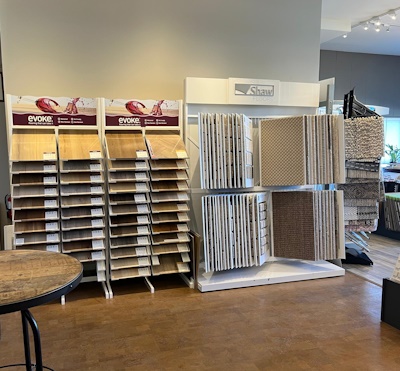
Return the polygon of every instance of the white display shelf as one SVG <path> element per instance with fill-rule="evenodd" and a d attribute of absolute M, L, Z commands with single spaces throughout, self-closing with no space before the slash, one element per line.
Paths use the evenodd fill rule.
<path fill-rule="evenodd" d="M 199 291 L 204 292 L 208 292 L 229 289 L 257 286 L 272 284 L 292 282 L 314 279 L 337 277 L 345 275 L 345 269 L 325 261 L 319 261 L 315 262 L 276 258 L 271 258 L 268 262 L 261 266 L 257 266 L 221 272 L 212 272 L 206 273 L 201 266 L 199 270 L 197 281 Z"/>

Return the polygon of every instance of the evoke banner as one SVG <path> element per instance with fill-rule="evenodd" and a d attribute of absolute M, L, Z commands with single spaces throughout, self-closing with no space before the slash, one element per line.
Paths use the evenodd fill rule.
<path fill-rule="evenodd" d="M 105 104 L 106 126 L 133 126 L 146 127 L 150 126 L 163 127 L 179 127 L 179 101 L 163 100 L 113 99 L 105 99 Z"/>
<path fill-rule="evenodd" d="M 61 125 L 71 126 L 75 125 L 92 126 L 96 126 L 96 118 L 97 106 L 96 99 L 91 98 L 73 97 L 47 97 L 43 96 L 39 97 L 29 96 L 11 96 L 11 102 L 13 121 L 13 125 L 22 126 L 22 125 L 35 126 L 63 126 Z"/>

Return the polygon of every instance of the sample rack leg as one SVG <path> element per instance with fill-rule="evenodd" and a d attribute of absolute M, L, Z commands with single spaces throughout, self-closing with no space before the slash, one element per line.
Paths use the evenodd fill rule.
<path fill-rule="evenodd" d="M 111 283 L 110 282 L 106 282 L 106 285 L 108 293 L 108 299 L 112 299 L 113 297 L 113 292 L 111 287 Z M 107 296 L 106 297 L 107 299 Z"/>
<path fill-rule="evenodd" d="M 190 287 L 188 288 L 194 289 L 194 282 L 193 278 L 188 278 L 185 274 L 181 273 L 180 272 L 180 276 L 185 283 Z"/>
<path fill-rule="evenodd" d="M 149 277 L 144 277 L 144 280 L 146 285 L 149 289 L 151 293 L 154 293 L 155 291 L 154 286 L 153 286 L 148 278 Z"/>

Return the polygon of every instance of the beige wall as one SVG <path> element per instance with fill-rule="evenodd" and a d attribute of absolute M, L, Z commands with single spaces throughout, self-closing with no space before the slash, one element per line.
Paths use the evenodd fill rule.
<path fill-rule="evenodd" d="M 124 0 L 103 1 L 99 0 L 0 0 L 0 32 L 6 93 L 17 95 L 82 96 L 93 97 L 183 99 L 183 79 L 188 76 L 221 78 L 236 77 L 278 79 L 284 81 L 318 82 L 321 0 Z M 6 145 L 3 113 L 0 106 L 0 174 L 7 174 Z M 8 187 L 8 179 L 6 175 L 0 178 L 0 198 Z"/>

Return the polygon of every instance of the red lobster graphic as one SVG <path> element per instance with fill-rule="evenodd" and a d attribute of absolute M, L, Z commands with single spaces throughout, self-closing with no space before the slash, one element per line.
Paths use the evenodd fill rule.
<path fill-rule="evenodd" d="M 161 100 L 156 103 L 158 104 L 154 104 L 154 105 L 151 112 L 150 113 L 150 114 L 160 116 L 163 114 L 161 108 L 161 106 L 164 101 L 165 100 Z"/>
<path fill-rule="evenodd" d="M 136 101 L 128 101 L 125 105 L 126 108 L 130 113 L 140 115 L 144 115 L 145 113 L 140 109 L 142 108 L 146 108 L 144 104 L 140 102 Z"/>
<path fill-rule="evenodd" d="M 39 109 L 43 112 L 48 113 L 58 113 L 51 104 L 52 103 L 54 103 L 55 106 L 59 106 L 59 104 L 55 101 L 53 99 L 47 98 L 40 98 L 36 100 L 35 103 L 38 109 Z"/>

